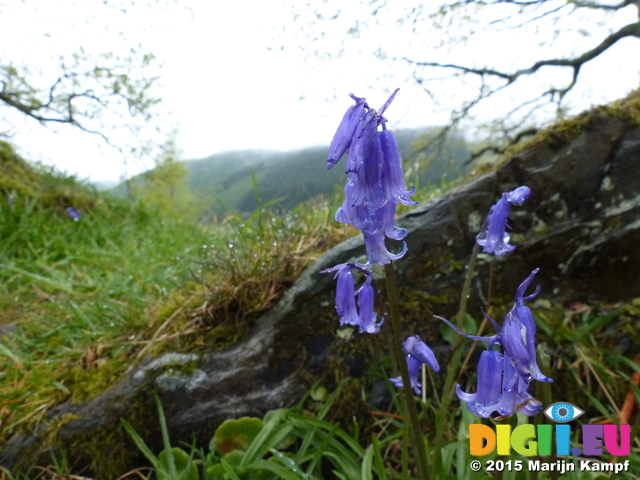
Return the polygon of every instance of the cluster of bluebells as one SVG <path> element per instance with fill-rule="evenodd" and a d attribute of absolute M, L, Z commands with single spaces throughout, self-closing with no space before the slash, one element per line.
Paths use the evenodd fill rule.
<path fill-rule="evenodd" d="M 532 295 L 525 296 L 525 292 L 540 269 L 536 269 L 521 283 L 516 292 L 514 306 L 505 317 L 502 329 L 491 317 L 484 315 L 496 330 L 496 335 L 488 337 L 481 337 L 465 334 L 444 318 L 438 317 L 459 333 L 471 339 L 488 343 L 490 347 L 482 353 L 479 360 L 477 378 L 478 386 L 474 394 L 463 392 L 459 384 L 456 388 L 456 393 L 459 399 L 467 404 L 467 409 L 477 416 L 487 418 L 496 411 L 499 416 L 509 416 L 516 412 L 529 416 L 535 415 L 542 407 L 542 403 L 529 394 L 528 390 L 531 380 L 554 382 L 541 373 L 537 363 L 535 335 L 536 329 L 531 310 L 524 305 L 524 301 L 534 298 L 539 292 L 539 284 Z M 512 191 L 503 193 L 501 198 L 491 209 L 476 240 L 486 253 L 502 255 L 515 249 L 509 242 L 510 237 L 506 230 L 511 204 L 521 204 L 530 196 L 530 189 L 524 185 Z M 495 345 L 501 345 L 501 351 L 494 350 Z"/>
<path fill-rule="evenodd" d="M 384 317 L 377 323 L 377 315 L 374 311 L 375 294 L 373 276 L 370 271 L 354 264 L 347 263 L 338 265 L 330 269 L 322 271 L 324 273 L 336 271 L 337 284 L 336 291 L 336 310 L 340 318 L 340 326 L 350 325 L 359 327 L 360 332 L 373 333 L 379 332 L 381 326 L 384 321 Z M 360 271 L 366 275 L 366 281 L 356 290 L 353 275 L 353 269 Z M 357 299 L 357 309 L 356 306 L 356 297 Z"/>
<path fill-rule="evenodd" d="M 471 339 L 488 343 L 490 348 L 482 353 L 478 364 L 477 387 L 476 393 L 470 394 L 462 391 L 459 384 L 455 390 L 459 399 L 467 404 L 467 409 L 477 416 L 487 418 L 495 411 L 501 416 L 509 416 L 516 412 L 529 416 L 535 415 L 542 407 L 541 402 L 531 396 L 527 391 L 531 380 L 554 382 L 540 371 L 537 362 L 535 337 L 536 329 L 531 311 L 523 302 L 533 298 L 539 293 L 539 284 L 532 295 L 524 296 L 525 292 L 540 269 L 535 269 L 522 283 L 516 291 L 514 307 L 506 314 L 502 328 L 491 317 L 485 316 L 497 331 L 496 335 L 485 337 L 474 336 L 463 333 L 445 319 L 438 317 L 459 333 Z M 494 350 L 494 345 L 501 345 L 502 352 Z"/>
<path fill-rule="evenodd" d="M 397 93 L 397 89 L 378 111 L 369 107 L 365 99 L 350 95 L 356 103 L 348 109 L 340 124 L 331 144 L 328 159 L 328 168 L 332 168 L 348 150 L 345 170 L 349 177 L 344 189 L 345 197 L 343 204 L 336 212 L 335 219 L 340 223 L 353 225 L 357 229 L 362 231 L 366 248 L 368 260 L 365 267 L 378 263 L 382 265 L 401 258 L 407 251 L 405 242 L 400 253 L 393 254 L 386 249 L 385 237 L 395 240 L 403 240 L 407 234 L 407 230 L 395 227 L 394 220 L 397 204 L 418 205 L 409 198 L 415 191 L 415 187 L 408 191 L 405 185 L 400 154 L 394 134 L 386 128 L 386 120 L 382 115 Z"/>
<path fill-rule="evenodd" d="M 367 254 L 367 262 L 363 264 L 357 262 L 338 265 L 324 272 L 337 272 L 336 310 L 340 318 L 340 325 L 356 325 L 361 332 L 377 333 L 384 321 L 383 317 L 379 322 L 374 311 L 375 287 L 371 268 L 375 263 L 384 265 L 403 257 L 408 249 L 403 241 L 401 252 L 392 254 L 385 245 L 385 238 L 400 241 L 406 237 L 407 231 L 394 225 L 397 204 L 416 205 L 409 197 L 415 193 L 415 187 L 408 191 L 405 185 L 400 154 L 394 134 L 386 127 L 387 119 L 382 116 L 397 94 L 397 88 L 378 111 L 368 106 L 366 99 L 350 95 L 355 102 L 346 112 L 331 142 L 328 158 L 328 168 L 332 168 L 348 152 L 345 169 L 348 179 L 344 189 L 345 200 L 334 216 L 337 222 L 351 225 L 362 232 Z M 416 377 L 423 362 L 439 372 L 439 366 L 432 351 L 417 335 L 407 338 L 403 345 L 414 390 L 418 393 L 420 386 Z M 353 271 L 358 271 L 365 275 L 365 280 L 359 288 L 355 288 Z M 391 380 L 398 386 L 402 385 L 401 378 Z"/>
<path fill-rule="evenodd" d="M 385 245 L 386 238 L 400 241 L 406 237 L 408 231 L 393 225 L 397 204 L 416 205 L 410 198 L 416 189 L 406 190 L 400 155 L 393 132 L 387 129 L 383 114 L 398 93 L 397 89 L 378 111 L 371 108 L 364 98 L 349 95 L 356 102 L 346 112 L 333 138 L 328 155 L 328 168 L 332 168 L 347 152 L 345 198 L 335 217 L 336 221 L 351 225 L 362 232 L 367 254 L 367 263 L 343 263 L 325 271 L 337 273 L 336 310 L 340 318 L 340 325 L 358 326 L 360 332 L 377 333 L 384 321 L 374 312 L 375 286 L 371 267 L 377 263 L 383 265 L 403 257 L 407 250 L 404 241 L 400 253 L 392 254 Z M 486 418 L 495 412 L 504 417 L 517 412 L 532 416 L 542 408 L 542 404 L 527 392 L 531 380 L 552 381 L 541 373 L 536 361 L 535 326 L 531 312 L 523 302 L 536 296 L 539 288 L 530 296 L 523 295 L 538 271 L 537 268 L 517 289 L 514 306 L 506 316 L 502 329 L 492 318 L 486 317 L 496 329 L 496 335 L 489 337 L 478 337 L 465 334 L 443 318 L 439 317 L 462 335 L 489 344 L 489 349 L 482 353 L 478 366 L 478 388 L 475 394 L 464 393 L 457 385 L 457 395 L 475 415 Z M 485 253 L 502 255 L 516 248 L 509 244 L 510 236 L 506 231 L 511 205 L 521 205 L 530 195 L 530 188 L 523 186 L 503 194 L 501 198 L 491 209 L 476 239 Z M 406 359 L 412 389 L 419 394 L 422 386 L 418 381 L 418 374 L 424 363 L 438 373 L 439 365 L 432 350 L 415 334 L 406 339 L 402 346 Z M 354 271 L 365 275 L 365 280 L 359 288 L 355 288 Z M 390 380 L 398 387 L 402 386 L 401 376 Z M 499 344 L 502 351 L 493 350 Z"/>

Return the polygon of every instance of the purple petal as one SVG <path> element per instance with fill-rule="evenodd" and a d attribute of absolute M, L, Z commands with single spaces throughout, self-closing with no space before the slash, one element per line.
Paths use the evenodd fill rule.
<path fill-rule="evenodd" d="M 510 203 L 518 205 L 522 204 L 529 196 L 531 191 L 529 187 L 522 186 L 512 191 L 507 193 L 507 199 Z"/>
<path fill-rule="evenodd" d="M 439 372 L 440 368 L 436 358 L 433 352 L 422 340 L 418 335 L 414 335 L 407 338 L 403 344 L 403 351 L 417 360 L 421 363 L 427 364 L 434 372 Z"/>
<path fill-rule="evenodd" d="M 375 130 L 374 135 L 369 141 L 365 151 L 364 159 L 357 173 L 359 187 L 362 191 L 362 202 L 365 206 L 375 209 L 381 207 L 384 202 L 384 193 L 382 181 L 383 175 L 383 156 L 380 144 L 379 136 Z M 356 199 L 356 206 L 359 202 Z"/>
<path fill-rule="evenodd" d="M 528 366 L 530 363 L 530 356 L 525 344 L 526 334 L 525 328 L 511 310 L 507 315 L 504 322 L 502 332 L 502 344 L 506 353 L 510 356 L 519 372 L 523 375 L 529 375 Z"/>
<path fill-rule="evenodd" d="M 373 310 L 375 297 L 373 288 L 370 283 L 366 283 L 360 290 L 358 296 L 359 318 L 358 324 L 361 332 L 372 333 L 378 333 L 383 322 L 376 323 L 377 314 Z"/>
<path fill-rule="evenodd" d="M 336 310 L 340 318 L 340 325 L 348 324 L 353 325 L 359 325 L 359 318 L 356 306 L 354 281 L 350 266 L 346 266 L 339 272 L 336 290 Z"/>
<path fill-rule="evenodd" d="M 368 259 L 368 264 L 378 263 L 382 265 L 388 264 L 392 261 L 398 260 L 403 257 L 407 250 L 406 242 L 403 242 L 403 249 L 397 254 L 393 254 L 387 250 L 384 241 L 384 235 L 370 235 L 363 233 Z"/>
<path fill-rule="evenodd" d="M 385 202 L 402 203 L 408 205 L 417 205 L 418 202 L 412 201 L 407 197 L 415 193 L 415 186 L 412 191 L 407 191 L 404 180 L 404 176 L 402 168 L 402 163 L 396 140 L 392 130 L 384 130 L 379 133 L 384 161 L 383 166 L 383 183 Z"/>
<path fill-rule="evenodd" d="M 484 406 L 490 406 L 499 402 L 502 391 L 503 359 L 502 355 L 498 352 L 493 350 L 486 350 L 481 354 L 478 366 L 478 386 L 475 401 Z"/>
<path fill-rule="evenodd" d="M 337 163 L 349 147 L 358 126 L 365 115 L 367 106 L 365 99 L 356 97 L 352 94 L 350 95 L 357 103 L 348 108 L 335 134 L 330 146 L 328 158 L 328 164 L 327 168 L 330 168 Z"/>
<path fill-rule="evenodd" d="M 364 117 L 359 123 L 349 146 L 349 152 L 346 167 L 346 172 L 358 172 L 364 163 L 372 141 L 375 138 L 377 129 L 377 112 L 373 109 L 369 109 Z"/>
<path fill-rule="evenodd" d="M 536 275 L 541 269 L 537 268 L 521 283 L 516 292 L 515 298 L 516 302 L 524 300 L 524 294 Z M 526 298 L 526 299 L 530 299 L 537 295 L 539 288 L 537 288 L 533 295 Z"/>

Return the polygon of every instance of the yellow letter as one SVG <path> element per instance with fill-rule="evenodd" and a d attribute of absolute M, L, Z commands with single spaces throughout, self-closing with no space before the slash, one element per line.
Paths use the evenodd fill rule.
<path fill-rule="evenodd" d="M 510 455 L 511 445 L 510 446 L 511 429 L 511 425 L 496 425 L 497 443 L 498 446 L 497 451 L 497 455 Z"/>

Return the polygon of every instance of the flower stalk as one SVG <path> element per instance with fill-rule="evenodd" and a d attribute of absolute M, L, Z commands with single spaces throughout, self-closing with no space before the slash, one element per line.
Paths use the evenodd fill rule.
<path fill-rule="evenodd" d="M 461 347 L 462 341 L 462 336 L 456 336 L 456 338 L 451 356 L 448 363 L 444 388 L 442 394 L 440 408 L 436 416 L 435 433 L 436 431 L 435 452 L 432 474 L 435 478 L 440 467 L 443 436 L 444 431 L 446 431 L 448 426 L 448 417 L 447 412 L 452 399 L 454 392 L 453 384 L 456 379 L 461 359 L 462 351 Z M 462 329 L 466 312 L 468 298 L 470 294 L 472 280 L 481 246 L 476 242 L 474 245 L 465 278 L 458 311 L 456 315 L 456 322 L 459 329 Z"/>
<path fill-rule="evenodd" d="M 422 433 L 420 426 L 416 405 L 413 399 L 413 393 L 406 359 L 403 353 L 401 345 L 401 330 L 398 315 L 398 300 L 393 265 L 391 262 L 384 265 L 386 281 L 387 298 L 389 305 L 389 314 L 392 331 L 392 340 L 393 348 L 399 368 L 402 381 L 401 400 L 405 414 L 405 418 L 408 419 L 411 441 L 413 445 L 416 462 L 418 470 L 418 478 L 422 480 L 429 480 L 428 467 L 428 461 Z"/>

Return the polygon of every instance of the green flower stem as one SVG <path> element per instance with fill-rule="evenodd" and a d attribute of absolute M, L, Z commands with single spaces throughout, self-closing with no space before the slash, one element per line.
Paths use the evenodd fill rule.
<path fill-rule="evenodd" d="M 436 432 L 434 461 L 432 465 L 432 476 L 437 476 L 441 461 L 441 451 L 444 438 L 444 433 L 448 426 L 448 409 L 452 399 L 453 391 L 453 384 L 456 377 L 461 358 L 462 349 L 460 348 L 462 341 L 462 336 L 457 335 L 453 347 L 453 352 L 448 363 L 447 372 L 440 408 L 436 416 L 435 434 Z M 459 308 L 456 318 L 456 323 L 459 329 L 463 330 L 464 318 L 466 312 L 467 302 L 471 287 L 471 283 L 477 260 L 478 255 L 481 247 L 476 242 L 473 248 L 462 291 Z"/>
<path fill-rule="evenodd" d="M 402 350 L 401 331 L 398 316 L 398 299 L 395 281 L 393 264 L 389 263 L 384 266 L 386 281 L 387 296 L 389 304 L 389 314 L 393 338 L 394 350 L 403 384 L 400 397 L 401 396 L 405 418 L 408 419 L 415 458 L 418 470 L 418 479 L 423 480 L 429 480 L 428 467 L 428 462 L 422 433 L 419 422 L 417 410 L 413 397 L 407 364 L 405 357 Z"/>

